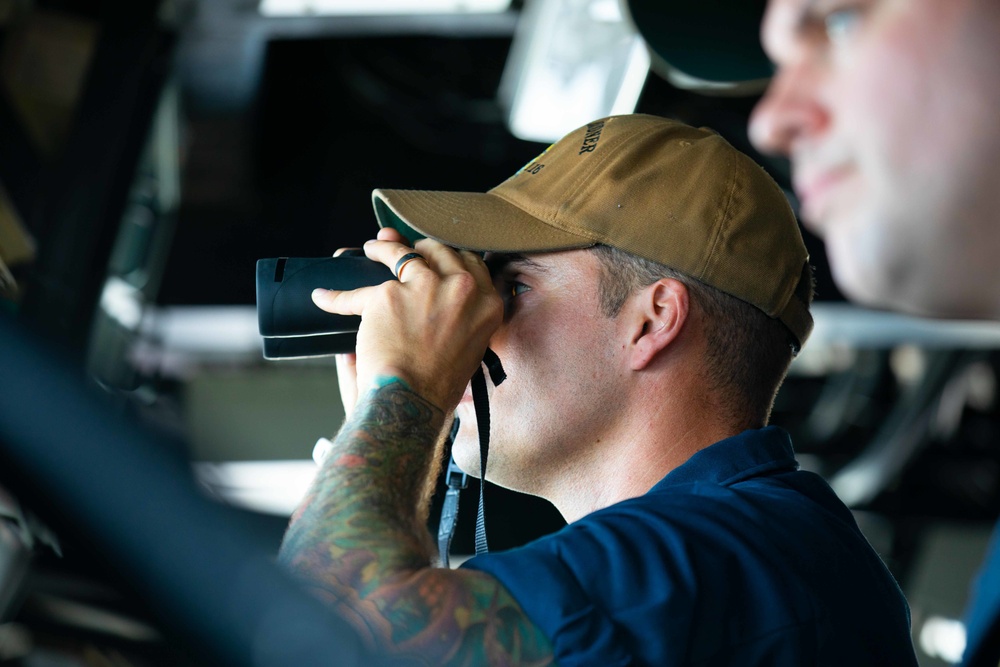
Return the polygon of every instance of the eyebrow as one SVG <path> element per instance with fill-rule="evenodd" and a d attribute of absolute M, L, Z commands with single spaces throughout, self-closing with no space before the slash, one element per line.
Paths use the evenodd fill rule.
<path fill-rule="evenodd" d="M 490 274 L 494 276 L 513 265 L 530 268 L 539 271 L 544 272 L 548 270 L 544 265 L 528 256 L 521 253 L 492 253 L 486 261 Z"/>
<path fill-rule="evenodd" d="M 794 23 L 796 33 L 800 34 L 821 21 L 822 10 L 823 4 L 828 4 L 828 0 L 805 0 L 799 8 L 797 19 Z"/>

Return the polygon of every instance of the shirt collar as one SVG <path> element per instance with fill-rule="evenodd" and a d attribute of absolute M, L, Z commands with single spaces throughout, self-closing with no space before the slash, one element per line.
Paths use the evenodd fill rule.
<path fill-rule="evenodd" d="M 749 430 L 718 442 L 697 452 L 684 463 L 666 475 L 652 490 L 697 482 L 706 482 L 728 486 L 752 477 L 768 475 L 773 473 L 798 470 L 799 465 L 795 458 L 790 438 L 787 432 L 778 427 L 769 426 L 762 429 Z"/>

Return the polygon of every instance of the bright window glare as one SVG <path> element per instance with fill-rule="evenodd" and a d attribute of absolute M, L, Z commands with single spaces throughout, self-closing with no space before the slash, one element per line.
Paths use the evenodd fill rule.
<path fill-rule="evenodd" d="M 506 11 L 510 5 L 510 0 L 260 0 L 260 13 L 266 16 L 290 16 L 323 15 L 330 16 L 353 15 L 398 15 L 464 13 L 497 13 Z"/>
<path fill-rule="evenodd" d="M 963 623 L 957 620 L 936 616 L 930 616 L 924 623 L 921 629 L 919 637 L 919 644 L 924 653 L 930 657 L 939 659 L 952 664 L 957 664 L 961 661 L 966 645 L 966 629 Z"/>
<path fill-rule="evenodd" d="M 309 488 L 319 467 L 311 460 L 295 460 L 291 461 L 248 461 L 217 463 L 195 463 L 195 471 L 198 479 L 222 499 L 237 506 L 265 513 L 288 516 L 295 510 Z"/>
<path fill-rule="evenodd" d="M 572 130 L 600 117 L 633 112 L 646 79 L 650 64 L 648 52 L 641 39 L 623 18 L 617 0 L 528 0 L 508 58 L 500 91 L 500 98 L 508 111 L 508 124 L 513 134 L 523 139 L 544 142 L 553 142 Z"/>
<path fill-rule="evenodd" d="M 143 313 L 143 296 L 139 290 L 122 279 L 115 277 L 109 277 L 105 283 L 100 300 L 101 307 L 106 314 L 127 329 L 133 330 L 140 325 Z"/>

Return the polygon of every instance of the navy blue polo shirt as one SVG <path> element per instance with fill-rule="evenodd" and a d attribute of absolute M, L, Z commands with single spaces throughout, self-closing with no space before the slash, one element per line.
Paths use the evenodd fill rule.
<path fill-rule="evenodd" d="M 641 497 L 627 500 L 593 513 L 548 536 L 517 549 L 473 557 L 463 566 L 489 573 L 501 581 L 532 620 L 551 640 L 559 666 L 678 665 L 750 667 L 761 666 L 898 667 L 916 665 L 910 638 L 909 610 L 898 585 L 858 528 L 850 512 L 818 475 L 799 470 L 787 432 L 773 426 L 736 435 L 698 452 Z"/>

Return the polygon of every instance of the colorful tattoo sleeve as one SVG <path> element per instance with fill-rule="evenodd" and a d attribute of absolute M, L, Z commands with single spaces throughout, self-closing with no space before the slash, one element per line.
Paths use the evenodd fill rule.
<path fill-rule="evenodd" d="M 433 568 L 436 551 L 426 525 L 428 506 L 440 463 L 445 415 L 396 379 L 388 378 L 359 403 L 338 437 L 309 494 L 291 521 L 278 558 L 359 629 L 371 645 L 410 656 L 429 665 L 553 665 L 552 646 L 530 620 L 498 580 L 484 573 Z"/>

